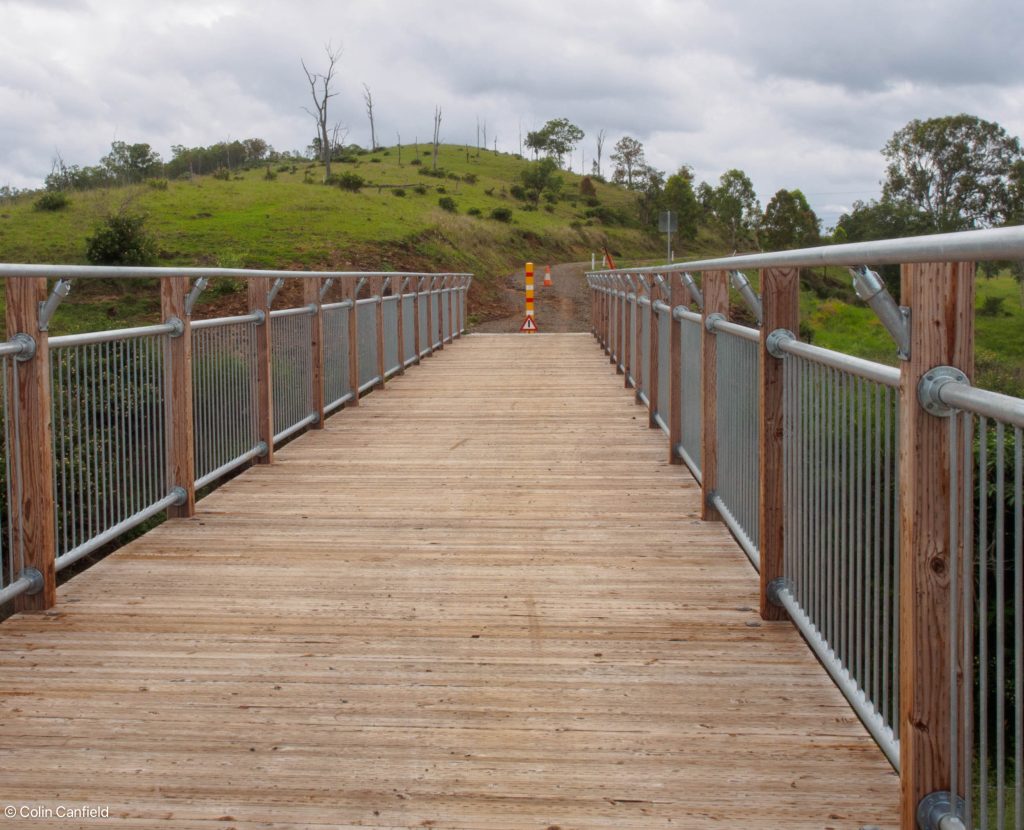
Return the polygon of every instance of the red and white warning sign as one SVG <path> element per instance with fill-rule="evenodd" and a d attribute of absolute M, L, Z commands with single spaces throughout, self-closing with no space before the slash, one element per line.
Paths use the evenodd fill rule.
<path fill-rule="evenodd" d="M 532 316 L 527 316 L 524 321 L 520 329 L 521 332 L 537 332 L 537 326 Z"/>

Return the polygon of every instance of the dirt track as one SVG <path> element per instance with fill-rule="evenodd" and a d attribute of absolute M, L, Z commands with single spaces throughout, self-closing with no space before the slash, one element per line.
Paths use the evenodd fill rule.
<path fill-rule="evenodd" d="M 535 264 L 535 320 L 540 333 L 564 332 L 585 332 L 590 330 L 590 299 L 584 276 L 590 263 L 575 263 L 552 264 L 552 287 L 543 287 L 545 263 Z M 485 322 L 472 327 L 472 331 L 491 333 L 518 332 L 525 315 L 524 270 L 506 277 L 502 291 L 510 306 L 516 310 L 511 316 Z"/>

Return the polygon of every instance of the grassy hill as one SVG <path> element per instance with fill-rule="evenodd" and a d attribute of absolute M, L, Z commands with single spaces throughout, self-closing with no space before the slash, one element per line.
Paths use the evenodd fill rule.
<path fill-rule="evenodd" d="M 472 300 L 475 312 L 486 315 L 493 303 L 495 280 L 530 259 L 540 262 L 588 259 L 605 244 L 617 254 L 651 257 L 660 247 L 658 239 L 616 219 L 635 215 L 634 196 L 622 188 L 594 181 L 599 206 L 588 205 L 580 196 L 580 175 L 562 172 L 564 183 L 559 200 L 550 205 L 543 198 L 537 207 L 513 197 L 510 192 L 529 163 L 513 155 L 442 145 L 437 162 L 444 177 L 423 175 L 432 167 L 428 149 L 401 148 L 384 148 L 332 166 L 334 175 L 356 174 L 366 181 L 358 193 L 322 184 L 323 166 L 311 163 L 288 163 L 233 173 L 226 180 L 209 176 L 180 181 L 71 193 L 69 207 L 52 212 L 33 209 L 36 196 L 28 194 L 0 207 L 0 260 L 10 262 L 85 263 L 86 239 L 106 214 L 124 209 L 145 213 L 158 244 L 158 265 L 374 270 L 466 270 L 477 274 Z M 119 302 L 116 317 L 126 323 L 147 310 Z M 509 209 L 510 221 L 491 219 L 492 210 Z M 455 212 L 445 211 L 438 202 L 446 196 L 455 202 Z M 97 289 L 73 293 L 76 302 Z M 119 295 L 118 289 L 107 286 L 102 291 Z"/>

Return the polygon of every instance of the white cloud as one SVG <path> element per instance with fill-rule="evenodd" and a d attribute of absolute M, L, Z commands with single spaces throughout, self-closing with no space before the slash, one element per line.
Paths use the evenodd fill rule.
<path fill-rule="evenodd" d="M 1024 25 L 1010 0 L 906 0 L 865 0 L 853 6 L 796 0 L 715 2 L 668 0 L 631 4 L 601 0 L 493 0 L 484 4 L 463 0 L 426 4 L 409 0 L 309 0 L 300 4 L 259 0 L 153 0 L 145 5 L 127 0 L 0 0 L 0 183 L 36 187 L 47 173 L 56 147 L 69 163 L 92 164 L 108 151 L 111 140 L 147 141 L 167 157 L 173 144 L 206 144 L 228 138 L 263 137 L 281 150 L 303 148 L 313 135 L 313 123 L 302 110 L 309 92 L 298 59 L 320 66 L 327 40 L 345 49 L 333 115 L 351 127 L 350 140 L 368 143 L 368 127 L 360 99 L 363 81 L 373 89 L 380 140 L 426 141 L 435 104 L 444 107 L 442 134 L 447 141 L 475 143 L 477 117 L 505 150 L 517 149 L 519 135 L 554 117 L 567 117 L 588 132 L 581 151 L 590 166 L 597 129 L 607 129 L 605 160 L 614 141 L 627 132 L 645 143 L 650 161 L 667 172 L 690 163 L 699 178 L 714 180 L 731 166 L 746 170 L 764 202 L 780 187 L 800 187 L 828 223 L 855 199 L 876 196 L 884 165 L 878 150 L 889 136 L 910 119 L 966 111 L 999 122 L 1016 135 L 1024 131 L 1024 54 L 1017 48 Z"/>

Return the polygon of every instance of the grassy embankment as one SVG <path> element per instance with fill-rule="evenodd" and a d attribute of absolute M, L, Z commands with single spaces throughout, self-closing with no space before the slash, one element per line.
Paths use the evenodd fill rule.
<path fill-rule="evenodd" d="M 442 145 L 437 164 L 448 173 L 443 179 L 420 174 L 432 163 L 422 144 L 418 157 L 412 146 L 402 148 L 400 165 L 396 147 L 357 157 L 355 163 L 334 163 L 332 173 L 356 173 L 367 181 L 359 193 L 322 185 L 323 165 L 302 163 L 270 166 L 271 180 L 265 167 L 233 174 L 228 181 L 207 176 L 169 183 L 164 190 L 145 185 L 70 194 L 70 206 L 54 212 L 34 210 L 34 194 L 0 206 L 0 262 L 85 263 L 86 239 L 105 214 L 124 208 L 145 213 L 160 250 L 157 265 L 248 267 L 303 269 L 470 271 L 477 275 L 471 296 L 471 312 L 482 316 L 497 313 L 495 281 L 528 259 L 547 261 L 589 260 L 591 252 L 606 243 L 617 253 L 649 257 L 658 247 L 657 237 L 586 215 L 590 208 L 579 196 L 580 176 L 563 172 L 562 199 L 532 210 L 508 193 L 528 163 L 511 155 Z M 56 331 L 80 331 L 153 320 L 156 299 L 152 291 L 106 283 L 78 285 L 53 324 Z M 595 182 L 601 207 L 632 216 L 634 197 L 622 188 Z M 238 286 L 226 285 L 209 291 L 202 302 L 225 305 Z M 512 220 L 506 223 L 489 217 L 494 208 L 509 208 Z M 453 198 L 458 212 L 447 212 L 437 204 L 443 195 Z"/>

